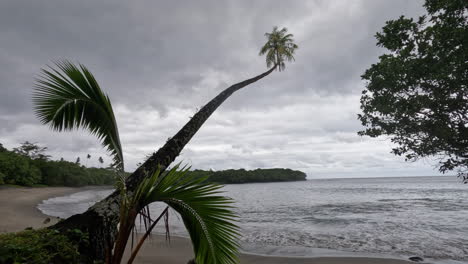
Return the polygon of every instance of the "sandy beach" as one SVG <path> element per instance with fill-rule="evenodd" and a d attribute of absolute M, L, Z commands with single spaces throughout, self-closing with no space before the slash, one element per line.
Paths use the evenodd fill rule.
<path fill-rule="evenodd" d="M 57 222 L 56 218 L 47 216 L 41 213 L 36 207 L 42 200 L 72 193 L 87 189 L 87 187 L 83 188 L 55 187 L 44 187 L 40 188 L 0 188 L 0 233 L 20 231 L 28 227 L 38 228 L 45 227 Z M 185 238 L 175 237 L 171 237 L 170 243 L 167 243 L 163 237 L 157 236 L 153 236 L 152 241 L 147 241 L 138 255 L 136 263 L 155 263 L 155 259 L 159 263 L 175 264 L 180 263 L 184 264 L 193 257 L 191 246 L 189 240 Z M 277 264 L 353 264 L 402 264 L 415 263 L 409 261 L 394 259 L 351 257 L 312 257 L 303 258 L 281 257 L 274 257 L 245 254 L 241 254 L 240 259 L 240 263 Z M 50 219 L 50 222 L 44 224 L 45 219 Z"/>

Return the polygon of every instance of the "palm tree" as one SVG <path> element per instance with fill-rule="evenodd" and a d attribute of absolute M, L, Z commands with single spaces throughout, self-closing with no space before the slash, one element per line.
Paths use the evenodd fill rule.
<path fill-rule="evenodd" d="M 231 210 L 232 199 L 223 196 L 219 196 L 221 185 L 206 182 L 207 177 L 201 178 L 187 173 L 189 168 L 180 169 L 178 164 L 166 173 L 162 174 L 159 169 L 150 177 L 143 180 L 131 196 L 127 195 L 125 180 L 117 181 L 122 198 L 121 198 L 119 231 L 116 237 L 116 241 L 112 256 L 109 262 L 115 264 L 120 263 L 129 237 L 134 229 L 136 216 L 139 212 L 146 216 L 144 208 L 154 202 L 164 202 L 179 213 L 189 233 L 194 249 L 196 263 L 238 263 L 237 255 L 239 245 L 237 241 L 239 235 L 237 226 L 233 223 L 237 217 Z M 160 219 L 169 215 L 167 207 L 157 219 L 148 224 L 148 229 L 131 253 L 128 263 L 132 263 L 143 243 Z"/>
<path fill-rule="evenodd" d="M 265 33 L 265 37 L 269 40 L 265 44 L 261 49 L 259 55 L 263 55 L 266 54 L 267 67 L 271 67 L 272 65 L 276 65 L 279 71 L 285 70 L 285 60 L 290 61 L 294 61 L 294 55 L 295 51 L 298 47 L 293 41 L 293 34 L 287 34 L 287 30 L 285 27 L 278 31 L 278 27 L 274 27 L 272 33 Z"/>
<path fill-rule="evenodd" d="M 101 165 L 101 168 L 104 162 L 103 158 L 100 156 L 98 159 L 98 160 Z"/>
<path fill-rule="evenodd" d="M 109 99 L 100 89 L 92 74 L 82 65 L 77 67 L 68 62 L 57 63 L 59 69 L 43 70 L 44 76 L 38 80 L 38 86 L 34 98 L 36 112 L 40 120 L 44 123 L 50 123 L 52 128 L 56 130 L 69 130 L 79 126 L 85 127 L 102 139 L 103 143 L 123 167 L 123 160 L 115 121 Z M 267 41 L 260 51 L 260 55 L 266 54 L 267 71 L 261 74 L 233 85 L 224 90 L 205 105 L 172 137 L 156 152 L 137 168 L 126 180 L 126 188 L 133 192 L 144 179 L 153 175 L 157 167 L 163 171 L 171 164 L 180 153 L 184 147 L 216 109 L 235 92 L 265 77 L 277 69 L 281 71 L 285 69 L 285 60 L 289 61 L 294 60 L 294 52 L 298 47 L 293 43 L 292 34 L 286 34 L 286 27 L 279 31 L 275 27 L 272 32 L 266 35 Z M 84 213 L 72 216 L 54 226 L 58 229 L 71 229 L 78 228 L 90 234 L 91 245 L 96 246 L 90 249 L 89 254 L 97 259 L 103 259 L 110 250 L 117 230 L 118 218 L 119 213 L 114 204 L 120 204 L 119 193 L 116 191 L 103 200 L 97 203 Z M 107 120 L 103 127 L 97 125 L 103 119 Z"/>
<path fill-rule="evenodd" d="M 87 154 L 87 158 L 86 165 L 86 167 L 89 160 L 91 157 L 91 155 L 89 154 Z"/>

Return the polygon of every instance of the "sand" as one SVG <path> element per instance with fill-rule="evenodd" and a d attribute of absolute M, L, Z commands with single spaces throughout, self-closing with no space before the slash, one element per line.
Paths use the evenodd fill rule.
<path fill-rule="evenodd" d="M 36 207 L 42 200 L 58 196 L 69 194 L 88 189 L 86 188 L 52 187 L 43 187 L 39 188 L 0 188 L 0 233 L 20 231 L 28 227 L 38 228 L 45 227 L 57 222 L 56 218 L 47 216 L 41 213 Z M 189 239 L 178 237 L 172 237 L 169 244 L 162 236 L 153 236 L 151 241 L 146 241 L 135 262 L 138 263 L 148 263 L 184 264 L 194 256 Z M 282 257 L 274 257 L 244 254 L 240 254 L 240 263 L 247 264 L 337 264 L 406 264 L 415 262 L 395 259 L 352 257 L 307 257 L 302 258 Z M 50 219 L 50 222 L 44 224 L 45 219 Z"/>
<path fill-rule="evenodd" d="M 4 188 L 4 187 L 0 189 L 0 233 L 21 231 L 28 227 L 39 228 L 51 225 L 57 222 L 57 218 L 44 215 L 40 211 L 36 206 L 43 200 L 76 192 L 81 190 L 80 188 L 58 187 L 48 187 L 28 188 L 18 187 Z M 50 219 L 50 223 L 44 224 L 45 219 Z"/>

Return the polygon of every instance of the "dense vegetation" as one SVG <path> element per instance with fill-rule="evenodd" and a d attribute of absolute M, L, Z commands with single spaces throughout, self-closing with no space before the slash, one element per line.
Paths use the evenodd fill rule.
<path fill-rule="evenodd" d="M 5 148 L 0 143 L 0 184 L 10 184 L 28 186 L 33 186 L 39 184 L 53 186 L 73 186 L 96 185 L 104 185 L 113 184 L 115 180 L 115 174 L 113 170 L 109 168 L 87 168 L 77 163 L 69 162 L 62 159 L 58 161 L 49 160 L 49 156 L 44 154 L 45 148 L 41 148 L 29 142 L 25 142 L 20 147 L 10 151 Z"/>
<path fill-rule="evenodd" d="M 299 181 L 306 180 L 306 174 L 303 172 L 295 170 L 279 168 L 275 168 L 271 169 L 259 169 L 248 171 L 250 170 L 240 169 L 235 170 L 233 169 L 221 171 L 208 171 L 198 170 L 190 171 L 189 173 L 198 177 L 209 176 L 208 181 L 225 184 L 245 183 L 260 182 L 272 182 L 295 181 Z"/>
<path fill-rule="evenodd" d="M 113 185 L 115 182 L 115 171 L 111 168 L 87 168 L 78 162 L 70 162 L 62 159 L 58 161 L 50 160 L 48 155 L 45 154 L 46 148 L 42 148 L 29 142 L 24 142 L 21 146 L 10 151 L 4 148 L 0 142 L 0 184 L 9 184 L 27 186 L 41 185 L 56 186 L 70 186 L 101 185 Z M 209 176 L 208 181 L 225 184 L 229 184 L 259 182 L 269 182 L 300 181 L 306 179 L 306 174 L 300 171 L 278 168 L 272 169 L 258 169 L 249 171 L 244 169 L 216 171 L 192 170 L 189 173 L 197 177 L 202 177 Z"/>
<path fill-rule="evenodd" d="M 89 243 L 87 235 L 76 229 L 68 231 L 65 235 L 56 230 L 46 229 L 41 229 L 37 230 L 27 230 L 16 233 L 0 234 L 0 263 L 24 263 L 47 264 L 78 263 L 83 263 L 83 260 L 79 253 L 79 247 Z"/>
<path fill-rule="evenodd" d="M 377 33 L 377 45 L 387 49 L 387 53 L 379 57 L 379 62 L 371 66 L 362 76 L 366 83 L 366 89 L 362 92 L 361 103 L 362 114 L 358 117 L 366 129 L 359 134 L 373 137 L 388 136 L 395 145 L 392 152 L 397 155 L 402 155 L 410 161 L 430 156 L 435 157 L 439 162 L 439 170 L 443 173 L 457 169 L 460 176 L 468 183 L 468 34 L 468 0 L 426 0 L 424 6 L 428 13 L 415 20 L 402 16 L 395 20 L 388 21 L 381 32 Z"/>

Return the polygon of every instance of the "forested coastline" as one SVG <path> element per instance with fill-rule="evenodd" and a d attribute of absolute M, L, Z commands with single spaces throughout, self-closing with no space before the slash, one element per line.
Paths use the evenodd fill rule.
<path fill-rule="evenodd" d="M 303 172 L 295 170 L 280 168 L 274 168 L 270 169 L 257 169 L 253 170 L 237 169 L 231 169 L 227 170 L 215 171 L 195 170 L 187 172 L 198 177 L 208 177 L 208 181 L 224 184 L 254 183 L 269 182 L 301 181 L 306 180 L 306 174 Z"/>
<path fill-rule="evenodd" d="M 104 168 L 88 168 L 80 164 L 79 158 L 76 162 L 70 162 L 63 159 L 57 161 L 51 160 L 49 156 L 44 153 L 47 148 L 28 142 L 24 142 L 21 146 L 12 150 L 5 149 L 0 142 L 0 185 L 8 184 L 12 185 L 31 186 L 43 185 L 54 186 L 68 186 L 73 187 L 89 185 L 109 185 L 114 183 L 115 179 L 115 173 L 112 167 Z"/>
<path fill-rule="evenodd" d="M 0 142 L 0 185 L 10 184 L 8 185 L 35 186 L 39 185 L 56 186 L 68 186 L 73 187 L 89 185 L 113 185 L 115 181 L 115 169 L 111 166 L 99 168 L 89 168 L 81 164 L 79 158 L 74 162 L 67 161 L 63 159 L 57 160 L 50 160 L 50 157 L 44 153 L 47 148 L 28 142 L 23 142 L 21 146 L 12 150 L 5 149 Z M 253 170 L 237 169 L 233 169 L 217 171 L 209 170 L 194 170 L 187 172 L 197 177 L 208 177 L 208 181 L 224 184 L 230 184 L 264 182 L 301 181 L 306 179 L 306 174 L 300 171 L 281 168 L 274 168 L 270 169 L 257 169 Z M 100 161 L 103 159 L 99 157 Z"/>

